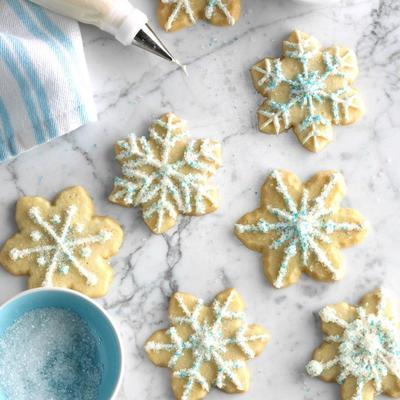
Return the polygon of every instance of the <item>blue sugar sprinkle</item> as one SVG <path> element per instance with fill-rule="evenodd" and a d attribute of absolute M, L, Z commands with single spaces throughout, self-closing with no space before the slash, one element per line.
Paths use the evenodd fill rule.
<path fill-rule="evenodd" d="M 4 394 L 6 400 L 42 400 L 46 399 L 59 400 L 96 400 L 103 373 L 103 369 L 100 359 L 96 340 L 90 332 L 88 325 L 76 313 L 60 308 L 44 308 L 28 312 L 18 319 L 12 326 L 8 328 L 0 339 L 0 393 Z"/>

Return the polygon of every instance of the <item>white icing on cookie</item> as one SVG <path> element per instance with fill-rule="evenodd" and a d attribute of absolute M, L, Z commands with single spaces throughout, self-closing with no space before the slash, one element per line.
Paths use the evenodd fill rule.
<path fill-rule="evenodd" d="M 33 241 L 40 241 L 41 237 L 42 239 L 42 235 L 39 231 L 35 230 L 36 231 L 31 232 L 30 236 Z"/>
<path fill-rule="evenodd" d="M 164 28 L 168 31 L 172 29 L 174 23 L 178 17 L 181 12 L 184 12 L 187 16 L 192 24 L 196 23 L 196 19 L 192 4 L 191 3 L 192 0 L 160 0 L 165 4 L 173 4 L 175 5 L 171 13 L 166 22 Z M 236 21 L 230 12 L 225 1 L 223 0 L 208 0 L 204 10 L 204 15 L 207 20 L 211 20 L 215 13 L 217 8 L 223 13 L 226 18 L 229 25 L 234 25 Z"/>
<path fill-rule="evenodd" d="M 173 24 L 178 16 L 181 12 L 185 12 L 189 19 L 193 24 L 196 23 L 196 20 L 194 12 L 191 4 L 191 0 L 160 0 L 165 4 L 175 4 L 175 6 L 167 21 L 165 25 L 165 29 L 168 31 L 172 29 Z"/>
<path fill-rule="evenodd" d="M 227 6 L 223 0 L 208 0 L 208 2 L 205 9 L 205 17 L 209 20 L 212 18 L 215 12 L 216 8 L 220 9 L 225 16 L 229 24 L 230 25 L 234 25 L 236 21 L 235 20 L 235 19 L 229 11 L 229 10 Z"/>
<path fill-rule="evenodd" d="M 90 245 L 94 244 L 103 243 L 111 239 L 112 233 L 108 231 L 101 231 L 95 235 L 82 236 L 78 235 L 80 229 L 76 229 L 80 224 L 74 224 L 73 220 L 78 210 L 76 206 L 72 205 L 66 209 L 63 223 L 60 215 L 54 215 L 48 222 L 43 218 L 39 208 L 33 207 L 29 209 L 28 215 L 32 222 L 39 228 L 31 233 L 31 237 L 33 241 L 37 242 L 42 240 L 42 244 L 36 246 L 23 248 L 12 248 L 9 255 L 12 260 L 16 261 L 33 255 L 37 256 L 36 261 L 39 267 L 48 269 L 42 284 L 43 287 L 53 287 L 53 277 L 56 272 L 67 275 L 71 266 L 77 269 L 80 274 L 85 277 L 88 285 L 96 285 L 98 280 L 97 276 L 87 269 L 79 262 L 76 251 L 80 251 L 79 256 L 84 257 L 89 257 L 91 253 Z"/>

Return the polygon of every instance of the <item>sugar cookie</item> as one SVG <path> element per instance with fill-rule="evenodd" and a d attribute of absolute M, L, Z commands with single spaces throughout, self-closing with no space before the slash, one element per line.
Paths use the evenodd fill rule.
<path fill-rule="evenodd" d="M 93 297 L 104 296 L 108 290 L 113 276 L 113 271 L 107 259 L 116 254 L 122 243 L 123 233 L 120 225 L 110 218 L 106 217 L 95 216 L 92 200 L 84 189 L 78 186 L 67 189 L 60 193 L 53 204 L 40 197 L 23 197 L 18 201 L 16 211 L 16 221 L 20 231 L 6 242 L 0 253 L 0 264 L 9 272 L 16 275 L 29 275 L 29 287 L 61 287 L 74 289 Z"/>
<path fill-rule="evenodd" d="M 268 178 L 262 188 L 260 207 L 242 217 L 235 226 L 235 234 L 249 248 L 263 254 L 264 271 L 267 278 L 276 288 L 283 288 L 298 281 L 302 271 L 317 280 L 328 281 L 340 279 L 344 273 L 340 248 L 350 246 L 362 241 L 367 232 L 367 225 L 363 217 L 354 209 L 340 208 L 340 204 L 345 192 L 344 178 L 340 173 L 333 171 L 319 172 L 303 185 L 296 175 L 286 171 L 274 170 Z"/>
<path fill-rule="evenodd" d="M 172 388 L 176 398 L 182 400 L 195 400 L 204 398 L 210 390 L 212 385 L 228 393 L 238 393 L 247 391 L 249 387 L 250 376 L 246 361 L 257 356 L 262 352 L 270 337 L 265 329 L 257 325 L 248 325 L 245 320 L 243 300 L 234 289 L 228 289 L 217 295 L 210 306 L 204 305 L 202 300 L 185 293 L 175 293 L 170 302 L 169 315 L 171 325 L 169 329 L 155 332 L 146 342 L 145 349 L 151 361 L 157 366 L 170 368 L 172 372 Z"/>
<path fill-rule="evenodd" d="M 400 310 L 398 302 L 385 290 L 380 289 L 365 295 L 358 306 L 341 303 L 325 307 L 320 313 L 321 325 L 324 336 L 323 344 L 315 350 L 313 360 L 309 362 L 306 369 L 309 375 L 320 378 L 325 381 L 330 382 L 337 381 L 341 386 L 341 400 L 372 400 L 381 393 L 391 397 L 400 398 Z"/>
<path fill-rule="evenodd" d="M 266 98 L 258 111 L 259 130 L 268 134 L 279 134 L 292 127 L 301 144 L 310 151 L 317 152 L 321 150 L 333 140 L 333 130 L 332 125 L 345 125 L 353 123 L 363 115 L 364 111 L 363 103 L 358 92 L 352 85 L 358 74 L 358 69 L 356 55 L 352 50 L 338 46 L 322 49 L 320 44 L 313 36 L 295 30 L 283 44 L 283 58 L 265 58 L 253 66 L 251 73 L 254 85 L 257 91 Z"/>
<path fill-rule="evenodd" d="M 176 224 L 179 213 L 186 215 L 202 215 L 215 211 L 218 207 L 218 196 L 216 188 L 208 183 L 209 179 L 221 165 L 221 148 L 218 142 L 208 139 L 191 140 L 186 131 L 186 123 L 170 112 L 159 118 L 151 125 L 148 138 L 144 137 L 137 137 L 133 134 L 127 138 L 118 142 L 115 147 L 117 161 L 121 164 L 123 177 L 115 180 L 113 190 L 109 198 L 112 202 L 128 207 L 140 206 L 143 211 L 144 221 L 153 232 L 159 234 L 166 231 Z"/>

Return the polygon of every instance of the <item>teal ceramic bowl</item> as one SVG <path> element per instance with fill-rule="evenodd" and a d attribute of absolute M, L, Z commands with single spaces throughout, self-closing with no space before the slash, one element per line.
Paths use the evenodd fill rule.
<path fill-rule="evenodd" d="M 20 317 L 24 314 L 35 309 L 49 307 L 64 308 L 76 313 L 88 324 L 91 332 L 96 339 L 101 362 L 104 368 L 102 383 L 99 389 L 99 396 L 97 400 L 115 400 L 122 380 L 124 365 L 122 343 L 117 330 L 113 323 L 105 311 L 93 301 L 89 298 L 77 292 L 71 290 L 54 288 L 50 289 L 44 289 L 40 288 L 25 291 L 8 301 L 0 307 L 0 335 Z M 5 396 L 0 393 L 0 400 L 5 400 Z"/>

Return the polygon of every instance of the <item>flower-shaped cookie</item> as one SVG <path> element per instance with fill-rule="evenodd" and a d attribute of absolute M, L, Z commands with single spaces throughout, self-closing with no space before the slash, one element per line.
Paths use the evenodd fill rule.
<path fill-rule="evenodd" d="M 215 211 L 218 207 L 218 196 L 216 187 L 209 184 L 208 180 L 221 165 L 221 148 L 218 142 L 207 139 L 190 140 L 186 131 L 186 123 L 170 112 L 164 115 L 153 123 L 149 131 L 149 138 L 130 135 L 127 139 L 119 141 L 115 146 L 116 158 L 122 166 L 123 178 L 116 178 L 113 191 L 110 196 L 110 201 L 128 207 L 140 206 L 143 211 L 144 221 L 154 233 L 163 233 L 176 224 L 179 213 L 186 215 L 201 215 Z"/>
<path fill-rule="evenodd" d="M 313 359 L 307 366 L 307 371 L 312 377 L 320 376 L 324 381 L 331 382 L 336 381 L 341 385 L 341 399 L 346 400 L 373 400 L 375 396 L 383 393 L 391 397 L 400 398 L 400 311 L 399 304 L 387 293 L 383 290 L 377 290 L 364 296 L 358 306 L 341 303 L 325 307 L 320 313 L 322 330 L 324 334 L 324 342 L 314 353 Z"/>
<path fill-rule="evenodd" d="M 332 125 L 345 125 L 353 123 L 363 115 L 364 107 L 357 90 L 351 86 L 358 74 L 358 69 L 356 56 L 352 50 L 336 46 L 324 50 L 315 38 L 299 31 L 294 31 L 283 44 L 283 58 L 266 58 L 257 63 L 251 70 L 254 85 L 257 91 L 266 98 L 258 111 L 259 130 L 268 134 L 278 134 L 292 127 L 301 144 L 310 151 L 317 152 L 323 149 L 333 138 L 333 130 Z"/>
<path fill-rule="evenodd" d="M 146 342 L 145 349 L 151 361 L 157 366 L 170 368 L 172 372 L 172 388 L 176 398 L 182 400 L 195 400 L 204 398 L 210 390 L 212 385 L 228 393 L 237 393 L 247 391 L 249 387 L 249 371 L 246 365 L 246 360 L 256 357 L 260 354 L 269 340 L 269 335 L 266 330 L 257 325 L 248 325 L 245 320 L 243 300 L 234 289 L 228 289 L 217 295 L 210 306 L 204 305 L 202 300 L 185 293 L 175 293 L 170 302 L 169 315 L 171 325 L 169 329 L 155 332 Z"/>
<path fill-rule="evenodd" d="M 237 236 L 248 248 L 262 253 L 265 273 L 269 281 L 277 288 L 285 287 L 298 281 L 302 271 L 317 280 L 326 281 L 338 280 L 344 274 L 340 248 L 353 245 L 361 241 L 366 235 L 367 227 L 363 217 L 356 210 L 340 208 L 340 204 L 345 192 L 345 183 L 341 174 L 333 171 L 319 172 L 303 185 L 297 176 L 286 171 L 274 170 L 268 178 L 262 188 L 260 207 L 242 217 L 236 225 L 235 231 Z"/>
<path fill-rule="evenodd" d="M 122 243 L 123 233 L 120 225 L 110 218 L 106 217 L 95 216 L 92 200 L 82 187 L 72 187 L 61 192 L 58 196 L 53 205 L 43 198 L 37 197 L 23 197 L 17 202 L 16 219 L 20 232 L 8 240 L 0 252 L 0 264 L 10 272 L 16 275 L 29 275 L 29 287 L 62 287 L 74 289 L 93 297 L 105 295 L 111 283 L 113 271 L 108 262 L 108 258 L 117 253 Z"/>
<path fill-rule="evenodd" d="M 223 26 L 230 25 L 234 25 L 240 16 L 241 10 L 241 0 L 160 0 L 160 4 L 158 10 L 158 18 L 161 26 L 167 31 L 176 31 L 186 27 L 189 27 L 196 23 L 198 19 L 203 19 L 214 25 Z"/>

